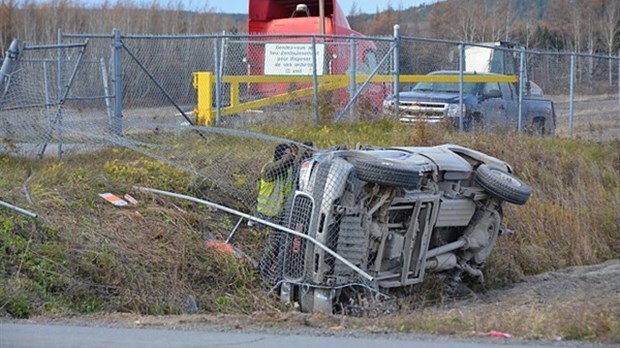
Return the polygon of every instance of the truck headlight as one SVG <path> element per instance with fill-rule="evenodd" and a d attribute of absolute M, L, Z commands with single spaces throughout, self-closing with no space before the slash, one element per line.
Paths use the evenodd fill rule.
<path fill-rule="evenodd" d="M 394 99 L 387 99 L 383 101 L 383 108 L 386 109 L 390 110 L 394 108 L 395 103 Z"/>
<path fill-rule="evenodd" d="M 449 104 L 447 108 L 447 116 L 450 117 L 458 117 L 462 115 L 465 116 L 466 114 L 466 105 L 462 103 L 462 110 L 463 111 L 459 112 L 459 104 Z"/>
<path fill-rule="evenodd" d="M 304 191 L 309 187 L 309 183 L 312 169 L 316 161 L 314 159 L 310 158 L 302 162 L 300 167 L 299 174 L 299 189 L 300 191 Z"/>

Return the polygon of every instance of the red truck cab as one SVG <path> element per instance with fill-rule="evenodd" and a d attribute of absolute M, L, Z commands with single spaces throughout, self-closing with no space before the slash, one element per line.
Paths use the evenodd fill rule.
<path fill-rule="evenodd" d="M 297 0 L 249 0 L 248 30 L 250 34 L 320 34 L 320 7 L 319 0 L 301 2 Z M 352 30 L 344 14 L 338 4 L 336 0 L 324 0 L 324 34 L 352 35 L 362 36 L 361 34 Z"/>
<path fill-rule="evenodd" d="M 253 75 L 312 75 L 311 35 L 341 35 L 341 38 L 323 38 L 319 36 L 316 40 L 317 68 L 317 75 L 348 75 L 351 62 L 351 47 L 348 43 L 351 36 L 365 38 L 362 34 L 351 29 L 347 19 L 336 0 L 323 0 L 323 12 L 321 16 L 320 0 L 249 0 L 248 29 L 250 35 L 256 36 L 248 47 L 248 72 Z M 360 39 L 356 43 L 356 74 L 370 74 L 377 65 L 376 46 L 373 41 Z M 293 87 L 289 84 L 255 84 L 251 93 L 261 96 L 268 96 L 285 93 Z M 376 107 L 380 107 L 386 94 L 381 85 L 371 84 L 366 91 L 366 95 L 375 95 Z M 348 91 L 337 91 L 338 101 L 346 103 L 348 96 Z M 291 51 L 300 50 L 305 51 L 306 64 L 299 63 L 295 55 L 303 53 Z M 269 43 L 292 43 L 292 45 L 278 45 Z M 286 62 L 288 55 L 294 63 Z M 300 35 L 294 38 L 290 35 Z M 280 58 L 284 64 L 279 63 Z M 298 88 L 302 86 L 292 86 Z"/>

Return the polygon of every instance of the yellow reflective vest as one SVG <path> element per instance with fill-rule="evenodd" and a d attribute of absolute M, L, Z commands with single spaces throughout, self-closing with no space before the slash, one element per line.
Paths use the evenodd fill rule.
<path fill-rule="evenodd" d="M 275 180 L 270 182 L 263 179 L 263 175 L 265 168 L 269 163 L 261 169 L 261 178 L 259 182 L 257 205 L 257 212 L 270 217 L 275 217 L 280 213 L 285 198 L 293 192 L 293 172 L 292 167 L 288 169 L 285 176 L 277 176 Z"/>

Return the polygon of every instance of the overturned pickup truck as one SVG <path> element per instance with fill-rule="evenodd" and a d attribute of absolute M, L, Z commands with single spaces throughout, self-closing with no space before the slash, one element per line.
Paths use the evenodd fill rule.
<path fill-rule="evenodd" d="M 530 187 L 515 176 L 510 165 L 503 161 L 472 149 L 455 145 L 443 145 L 432 147 L 405 147 L 383 148 L 361 147 L 354 150 L 331 150 L 317 153 L 302 163 L 298 178 L 298 187 L 292 199 L 286 227 L 296 233 L 285 233 L 276 257 L 281 271 L 278 281 L 281 300 L 299 304 L 303 312 L 346 312 L 349 306 L 358 308 L 383 294 L 389 296 L 397 290 L 422 282 L 428 272 L 438 273 L 457 281 L 466 277 L 482 279 L 482 268 L 499 236 L 510 232 L 502 223 L 504 202 L 521 205 L 526 203 L 530 195 Z"/>

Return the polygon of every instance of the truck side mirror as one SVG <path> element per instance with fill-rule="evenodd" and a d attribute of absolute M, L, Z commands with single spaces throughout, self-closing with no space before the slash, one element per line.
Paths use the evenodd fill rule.
<path fill-rule="evenodd" d="M 497 98 L 501 98 L 502 96 L 502 94 L 500 90 L 496 89 L 492 89 L 483 94 L 484 99 Z"/>

